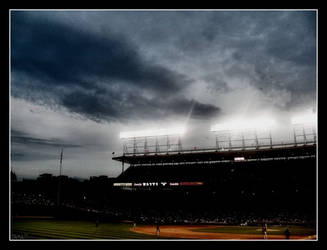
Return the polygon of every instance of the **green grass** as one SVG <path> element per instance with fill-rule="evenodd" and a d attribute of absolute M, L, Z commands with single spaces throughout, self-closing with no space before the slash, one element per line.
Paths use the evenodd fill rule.
<path fill-rule="evenodd" d="M 13 222 L 11 226 L 13 234 L 23 233 L 25 238 L 34 239 L 154 239 L 158 238 L 155 236 L 137 233 L 130 231 L 132 225 L 129 223 L 100 223 L 98 227 L 96 227 L 95 222 L 85 221 L 72 221 L 40 219 L 24 219 Z"/>
<path fill-rule="evenodd" d="M 257 226 L 217 226 L 212 228 L 194 229 L 191 231 L 219 233 L 242 234 L 262 234 L 262 228 Z M 316 232 L 315 228 L 311 228 L 302 226 L 290 226 L 288 227 L 291 233 L 291 235 L 314 235 Z M 268 226 L 268 235 L 279 235 L 284 234 L 285 229 L 286 231 L 286 226 Z"/>

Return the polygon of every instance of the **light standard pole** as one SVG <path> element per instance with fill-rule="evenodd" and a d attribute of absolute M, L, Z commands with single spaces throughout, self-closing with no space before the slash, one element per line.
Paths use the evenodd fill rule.
<path fill-rule="evenodd" d="M 63 152 L 63 148 L 61 149 L 60 162 L 59 176 L 58 181 L 58 187 L 57 200 L 57 204 L 58 208 L 60 205 L 60 201 L 61 203 L 60 199 L 61 189 L 61 182 L 62 168 L 62 164 Z"/>

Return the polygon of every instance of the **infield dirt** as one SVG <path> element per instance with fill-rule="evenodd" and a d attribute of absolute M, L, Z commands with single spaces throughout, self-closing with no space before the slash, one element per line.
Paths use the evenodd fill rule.
<path fill-rule="evenodd" d="M 205 239 L 228 240 L 264 240 L 262 234 L 254 234 L 234 233 L 202 232 L 194 231 L 192 230 L 199 229 L 203 229 L 214 228 L 218 226 L 206 225 L 161 225 L 160 228 L 160 236 L 165 237 L 179 239 Z M 130 229 L 134 232 L 152 235 L 156 235 L 156 226 L 141 225 Z M 310 236 L 306 235 L 291 235 L 290 240 L 312 240 L 316 238 L 315 235 Z M 267 239 L 278 240 L 284 240 L 286 235 L 281 234 L 277 234 L 269 235 L 269 233 Z"/>

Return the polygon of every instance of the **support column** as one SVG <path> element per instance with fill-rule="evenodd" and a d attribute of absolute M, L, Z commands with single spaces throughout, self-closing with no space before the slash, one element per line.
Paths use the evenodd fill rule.
<path fill-rule="evenodd" d="M 229 149 L 230 151 L 232 147 L 231 136 L 230 131 L 228 136 L 229 144 Z"/>
<path fill-rule="evenodd" d="M 180 135 L 178 138 L 178 151 L 180 152 L 182 149 L 182 145 Z"/>
<path fill-rule="evenodd" d="M 307 144 L 306 136 L 305 129 L 303 126 L 303 132 L 304 144 Z"/>
<path fill-rule="evenodd" d="M 242 149 L 245 150 L 245 143 L 244 134 L 245 133 L 241 132 L 242 142 Z"/>
<path fill-rule="evenodd" d="M 158 137 L 156 137 L 155 140 L 155 152 L 158 153 L 159 152 L 159 148 Z"/>
<path fill-rule="evenodd" d="M 145 136 L 144 141 L 144 153 L 147 153 L 147 139 Z"/>
<path fill-rule="evenodd" d="M 216 149 L 219 150 L 219 139 L 217 133 L 216 136 Z"/>
<path fill-rule="evenodd" d="M 296 134 L 295 129 L 294 127 L 293 129 L 294 141 L 294 145 L 297 146 Z"/>
<path fill-rule="evenodd" d="M 128 149 L 125 141 L 123 143 L 123 154 L 128 153 Z"/>
<path fill-rule="evenodd" d="M 136 150 L 137 152 L 136 147 L 137 147 L 136 143 L 136 139 L 134 136 L 133 141 L 133 154 L 136 154 Z"/>
<path fill-rule="evenodd" d="M 122 174 L 124 171 L 124 158 L 123 156 L 122 163 Z"/>
<path fill-rule="evenodd" d="M 259 144 L 258 137 L 256 129 L 254 133 L 255 135 L 255 141 L 256 149 L 260 148 L 259 147 Z"/>

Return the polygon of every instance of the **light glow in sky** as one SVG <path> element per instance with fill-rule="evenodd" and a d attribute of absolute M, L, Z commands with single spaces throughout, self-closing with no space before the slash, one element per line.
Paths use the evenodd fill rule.
<path fill-rule="evenodd" d="M 317 117 L 315 113 L 305 113 L 303 114 L 297 115 L 293 117 L 292 117 L 291 121 L 293 125 L 302 124 L 311 124 L 316 123 Z"/>
<path fill-rule="evenodd" d="M 258 117 L 259 118 L 249 119 L 244 118 L 242 119 L 238 119 L 227 121 L 229 122 L 214 124 L 216 125 L 211 126 L 211 130 L 212 132 L 228 130 L 245 130 L 249 129 L 262 130 L 272 128 L 276 126 L 276 122 L 272 118 Z"/>
<path fill-rule="evenodd" d="M 120 135 L 120 139 L 134 138 L 143 137 L 152 137 L 170 135 L 183 135 L 185 132 L 185 128 L 183 127 L 176 127 L 172 128 L 164 129 L 159 129 L 143 130 L 139 131 L 121 132 Z"/>

